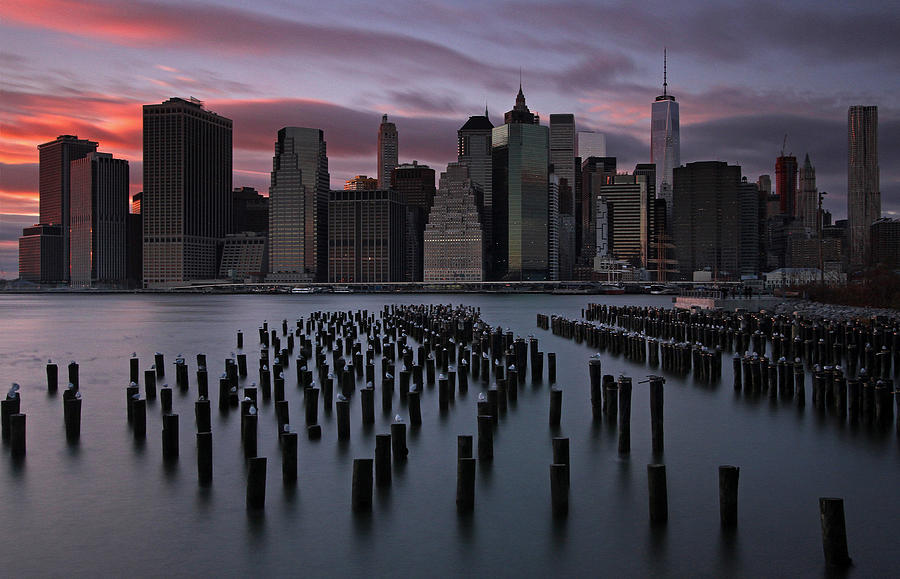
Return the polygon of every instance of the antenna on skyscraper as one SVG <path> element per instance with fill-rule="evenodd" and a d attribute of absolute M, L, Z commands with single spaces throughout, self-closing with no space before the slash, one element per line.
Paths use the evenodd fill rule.
<path fill-rule="evenodd" d="M 664 47 L 664 78 L 663 89 L 664 87 L 663 95 L 666 96 L 667 94 L 667 49 L 668 48 Z"/>

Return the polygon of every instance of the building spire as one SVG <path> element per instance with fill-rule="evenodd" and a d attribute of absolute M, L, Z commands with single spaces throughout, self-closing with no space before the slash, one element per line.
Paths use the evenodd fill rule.
<path fill-rule="evenodd" d="M 667 94 L 667 50 L 664 46 L 664 72 L 663 95 L 666 96 Z"/>

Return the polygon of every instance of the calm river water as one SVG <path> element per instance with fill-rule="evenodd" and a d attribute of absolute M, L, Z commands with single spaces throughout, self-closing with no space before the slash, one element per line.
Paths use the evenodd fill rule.
<path fill-rule="evenodd" d="M 646 465 L 651 462 L 649 391 L 638 381 L 657 370 L 604 354 L 603 373 L 634 377 L 631 456 L 619 458 L 615 431 L 591 421 L 587 361 L 594 351 L 535 328 L 536 312 L 576 317 L 589 302 L 669 306 L 670 298 L 648 296 L 440 295 L 265 296 L 83 295 L 0 296 L 0 381 L 21 383 L 22 412 L 27 414 L 27 457 L 14 463 L 5 441 L 0 459 L 0 539 L 3 576 L 391 576 L 566 577 L 589 576 L 824 576 L 818 496 L 844 497 L 853 577 L 897 576 L 900 565 L 900 447 L 895 429 L 880 434 L 837 424 L 834 419 L 784 403 L 747 399 L 733 392 L 727 357 L 720 386 L 707 387 L 668 374 L 665 389 L 666 464 L 668 477 L 669 522 L 661 528 L 649 524 Z M 351 398 L 351 442 L 337 444 L 335 414 L 319 413 L 323 439 L 311 442 L 300 432 L 299 482 L 293 490 L 283 487 L 273 404 L 260 405 L 259 455 L 269 457 L 266 509 L 262 515 L 245 510 L 246 469 L 239 441 L 240 415 L 217 412 L 217 377 L 235 346 L 235 332 L 243 328 L 251 376 L 258 360 L 257 328 L 264 319 L 275 327 L 316 310 L 379 309 L 389 303 L 462 303 L 480 307 L 484 321 L 539 338 L 542 351 L 558 353 L 558 386 L 564 390 L 562 425 L 557 432 L 548 427 L 549 386 L 526 383 L 495 433 L 493 464 L 477 467 L 475 514 L 458 517 L 455 507 L 457 434 L 476 434 L 476 398 L 483 387 L 478 381 L 441 417 L 435 388 L 425 388 L 422 429 L 409 431 L 409 462 L 395 472 L 389 491 L 376 490 L 372 515 L 355 517 L 350 510 L 351 459 L 373 456 L 376 433 L 387 432 L 394 413 L 406 414 L 396 393 L 393 413 L 382 414 L 379 393 L 375 428 L 361 426 L 358 395 Z M 174 384 L 174 358 L 182 352 L 190 366 L 190 391 L 183 395 L 175 388 L 174 411 L 181 415 L 180 458 L 174 466 L 162 463 L 160 401 L 148 405 L 147 440 L 136 444 L 125 419 L 125 396 L 131 352 L 137 353 L 145 370 L 158 350 L 166 355 L 166 379 Z M 198 487 L 193 414 L 197 352 L 207 353 L 213 402 L 214 482 L 208 490 Z M 44 367 L 49 357 L 59 364 L 62 383 L 70 360 L 79 361 L 84 410 L 80 443 L 71 446 L 65 440 L 61 395 L 47 394 Z M 551 517 L 549 478 L 553 435 L 571 438 L 570 515 L 562 522 Z M 717 470 L 719 464 L 740 465 L 739 526 L 734 534 L 719 528 Z M 294 424 L 302 423 L 301 396 L 289 367 L 286 391 Z"/>

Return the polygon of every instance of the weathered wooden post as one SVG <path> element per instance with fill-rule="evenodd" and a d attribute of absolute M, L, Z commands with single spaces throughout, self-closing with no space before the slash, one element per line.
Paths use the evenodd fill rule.
<path fill-rule="evenodd" d="M 349 401 L 343 395 L 339 395 L 336 402 L 337 418 L 338 440 L 350 440 L 350 408 Z"/>
<path fill-rule="evenodd" d="M 212 434 L 209 430 L 196 433 L 197 455 L 198 481 L 201 486 L 207 486 L 211 483 L 213 475 L 213 459 Z"/>
<path fill-rule="evenodd" d="M 179 452 L 179 439 L 178 414 L 165 414 L 163 418 L 162 443 L 163 456 L 164 460 L 173 460 L 178 458 Z"/>
<path fill-rule="evenodd" d="M 651 523 L 662 523 L 666 522 L 668 518 L 667 497 L 666 468 L 664 464 L 648 464 L 647 468 L 648 474 L 649 500 L 650 517 Z"/>
<path fill-rule="evenodd" d="M 160 390 L 160 395 L 161 409 L 164 414 L 171 413 L 172 409 L 172 401 L 173 393 L 171 388 L 165 383 Z"/>
<path fill-rule="evenodd" d="M 156 374 L 154 369 L 144 371 L 145 394 L 145 398 L 149 401 L 155 400 L 157 396 L 156 379 Z"/>
<path fill-rule="evenodd" d="M 143 440 L 146 436 L 146 400 L 137 398 L 132 401 L 133 429 L 133 435 L 136 440 Z"/>
<path fill-rule="evenodd" d="M 738 501 L 738 495 L 739 467 L 728 465 L 721 465 L 718 470 L 719 474 L 720 523 L 723 528 L 729 528 L 737 526 Z"/>
<path fill-rule="evenodd" d="M 154 367 L 158 379 L 165 377 L 164 364 L 164 356 L 161 352 L 156 352 L 154 356 Z"/>
<path fill-rule="evenodd" d="M 458 457 L 457 466 L 457 479 L 456 502 L 458 513 L 466 513 L 474 510 L 475 490 L 475 471 L 476 459 L 471 457 Z"/>
<path fill-rule="evenodd" d="M 58 388 L 58 366 L 49 359 L 46 367 L 48 390 L 50 392 L 56 392 Z"/>
<path fill-rule="evenodd" d="M 376 486 L 390 486 L 392 481 L 391 468 L 391 434 L 376 434 L 375 459 L 374 458 L 375 476 Z"/>
<path fill-rule="evenodd" d="M 266 481 L 267 457 L 253 457 L 248 460 L 247 490 L 246 497 L 246 505 L 248 509 L 263 509 L 265 505 L 266 491 Z"/>
<path fill-rule="evenodd" d="M 493 457 L 493 418 L 488 415 L 478 415 L 477 419 L 478 431 L 478 460 L 491 460 Z"/>
<path fill-rule="evenodd" d="M 458 458 L 473 458 L 473 439 L 472 435 L 458 435 Z"/>
<path fill-rule="evenodd" d="M 620 376 L 618 380 L 618 450 L 619 454 L 630 454 L 630 429 L 632 381 L 630 377 Z"/>
<path fill-rule="evenodd" d="M 567 467 L 565 472 L 566 478 L 565 482 L 568 487 L 570 483 L 570 466 L 569 443 L 569 438 L 555 437 L 552 440 L 552 448 L 553 464 L 563 464 Z"/>
<path fill-rule="evenodd" d="M 592 417 L 594 421 L 601 421 L 603 409 L 603 393 L 602 370 L 602 364 L 600 358 L 592 358 L 589 362 L 590 392 L 592 411 Z"/>
<path fill-rule="evenodd" d="M 562 390 L 555 388 L 551 388 L 550 393 L 550 404 L 549 423 L 551 427 L 555 428 L 559 427 L 561 418 L 562 396 Z"/>
<path fill-rule="evenodd" d="M 848 567 L 852 562 L 848 552 L 843 499 L 839 498 L 821 497 L 819 502 L 824 554 L 827 565 L 833 567 Z"/>
<path fill-rule="evenodd" d="M 568 466 L 565 464 L 550 464 L 550 479 L 552 512 L 554 517 L 564 517 L 568 515 L 569 499 L 569 479 Z"/>
<path fill-rule="evenodd" d="M 422 423 L 420 398 L 421 394 L 417 388 L 413 388 L 408 395 L 408 409 L 410 424 L 414 426 L 418 426 Z"/>
<path fill-rule="evenodd" d="M 78 391 L 80 386 L 79 381 L 79 365 L 75 361 L 71 361 L 68 366 L 69 383 L 73 386 L 75 391 Z"/>
<path fill-rule="evenodd" d="M 195 417 L 197 432 L 211 432 L 211 417 L 210 400 L 202 398 L 195 402 Z"/>
<path fill-rule="evenodd" d="M 352 482 L 351 495 L 352 510 L 355 512 L 366 512 L 371 511 L 372 506 L 373 486 L 373 459 L 365 458 L 353 460 Z"/>
<path fill-rule="evenodd" d="M 280 438 L 282 454 L 282 468 L 283 482 L 286 484 L 293 484 L 298 478 L 298 432 L 288 430 L 281 433 Z"/>
<path fill-rule="evenodd" d="M 81 416 L 82 401 L 81 394 L 70 387 L 63 393 L 64 419 L 67 441 L 76 441 L 80 438 Z"/>
<path fill-rule="evenodd" d="M 663 377 L 653 376 L 650 379 L 650 408 L 651 414 L 652 446 L 653 454 L 657 456 L 661 455 L 664 451 L 664 403 L 663 405 L 664 394 L 663 385 L 665 381 Z"/>
<path fill-rule="evenodd" d="M 11 456 L 14 458 L 20 458 L 26 455 L 26 415 L 18 412 L 9 416 L 10 442 Z"/>
<path fill-rule="evenodd" d="M 399 419 L 399 414 L 390 426 L 393 458 L 395 462 L 402 462 L 407 460 L 408 452 L 406 437 L 406 424 Z"/>
<path fill-rule="evenodd" d="M 361 419 L 363 424 L 373 424 L 375 423 L 374 388 L 370 385 L 360 390 L 360 404 L 362 416 Z"/>

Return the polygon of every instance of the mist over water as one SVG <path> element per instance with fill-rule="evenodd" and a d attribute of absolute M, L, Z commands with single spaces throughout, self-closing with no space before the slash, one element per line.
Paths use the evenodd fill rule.
<path fill-rule="evenodd" d="M 900 474 L 900 446 L 895 425 L 885 432 L 843 424 L 811 407 L 735 393 L 727 353 L 720 384 L 707 386 L 608 354 L 602 355 L 603 373 L 633 377 L 631 456 L 618 456 L 616 427 L 591 420 L 588 360 L 595 351 L 535 327 L 536 313 L 578 317 L 589 302 L 670 307 L 670 298 L 658 296 L 440 295 L 97 295 L 0 295 L 0 388 L 21 384 L 21 411 L 27 415 L 27 456 L 14 462 L 5 440 L 0 457 L 0 542 L 3 546 L 3 576 L 236 576 L 249 574 L 291 576 L 606 576 L 825 576 L 818 506 L 819 496 L 844 497 L 852 577 L 895 576 L 900 565 L 900 502 L 895 497 Z M 387 433 L 395 414 L 408 417 L 396 391 L 391 412 L 381 412 L 381 378 L 376 380 L 376 425 L 362 426 L 358 393 L 351 397 L 351 440 L 337 442 L 336 413 L 319 410 L 322 440 L 306 438 L 301 391 L 297 388 L 294 358 L 285 372 L 291 422 L 299 432 L 299 478 L 296 487 L 283 486 L 273 402 L 260 402 L 258 454 L 269 458 L 265 512 L 245 510 L 246 468 L 241 446 L 239 411 L 218 412 L 218 378 L 242 328 L 249 373 L 242 386 L 257 380 L 257 329 L 265 319 L 273 330 L 315 311 L 367 309 L 374 314 L 389 304 L 460 303 L 480 307 L 485 322 L 539 338 L 542 352 L 557 352 L 557 386 L 564 391 L 560 429 L 548 427 L 549 384 L 526 381 L 494 431 L 494 461 L 476 465 L 475 513 L 460 517 L 455 506 L 457 434 L 477 434 L 476 398 L 488 386 L 471 377 L 467 394 L 457 394 L 447 414 L 439 413 L 437 387 L 426 385 L 422 398 L 422 427 L 408 429 L 409 461 L 394 468 L 391 488 L 375 488 L 372 514 L 354 515 L 350 508 L 352 459 L 373 456 L 376 433 Z M 180 458 L 173 465 L 162 462 L 160 400 L 147 403 L 147 440 L 136 443 L 126 420 L 125 395 L 132 351 L 140 358 L 142 380 L 157 351 L 165 353 L 165 379 L 174 389 L 174 411 L 180 415 Z M 654 372 L 665 376 L 665 434 L 669 519 L 665 526 L 650 526 L 646 464 L 659 461 L 651 453 L 649 388 L 639 382 Z M 198 351 L 207 355 L 212 406 L 213 484 L 207 489 L 197 484 L 194 408 Z M 554 435 L 570 438 L 571 485 L 569 517 L 558 521 L 551 516 L 549 468 Z M 69 360 L 79 362 L 83 404 L 80 442 L 67 444 L 63 421 L 62 394 Z M 719 529 L 718 465 L 740 466 L 738 528 L 732 533 Z M 190 387 L 184 395 L 175 385 L 175 357 L 187 358 Z M 47 393 L 45 367 L 49 357 L 60 366 L 60 391 Z"/>

